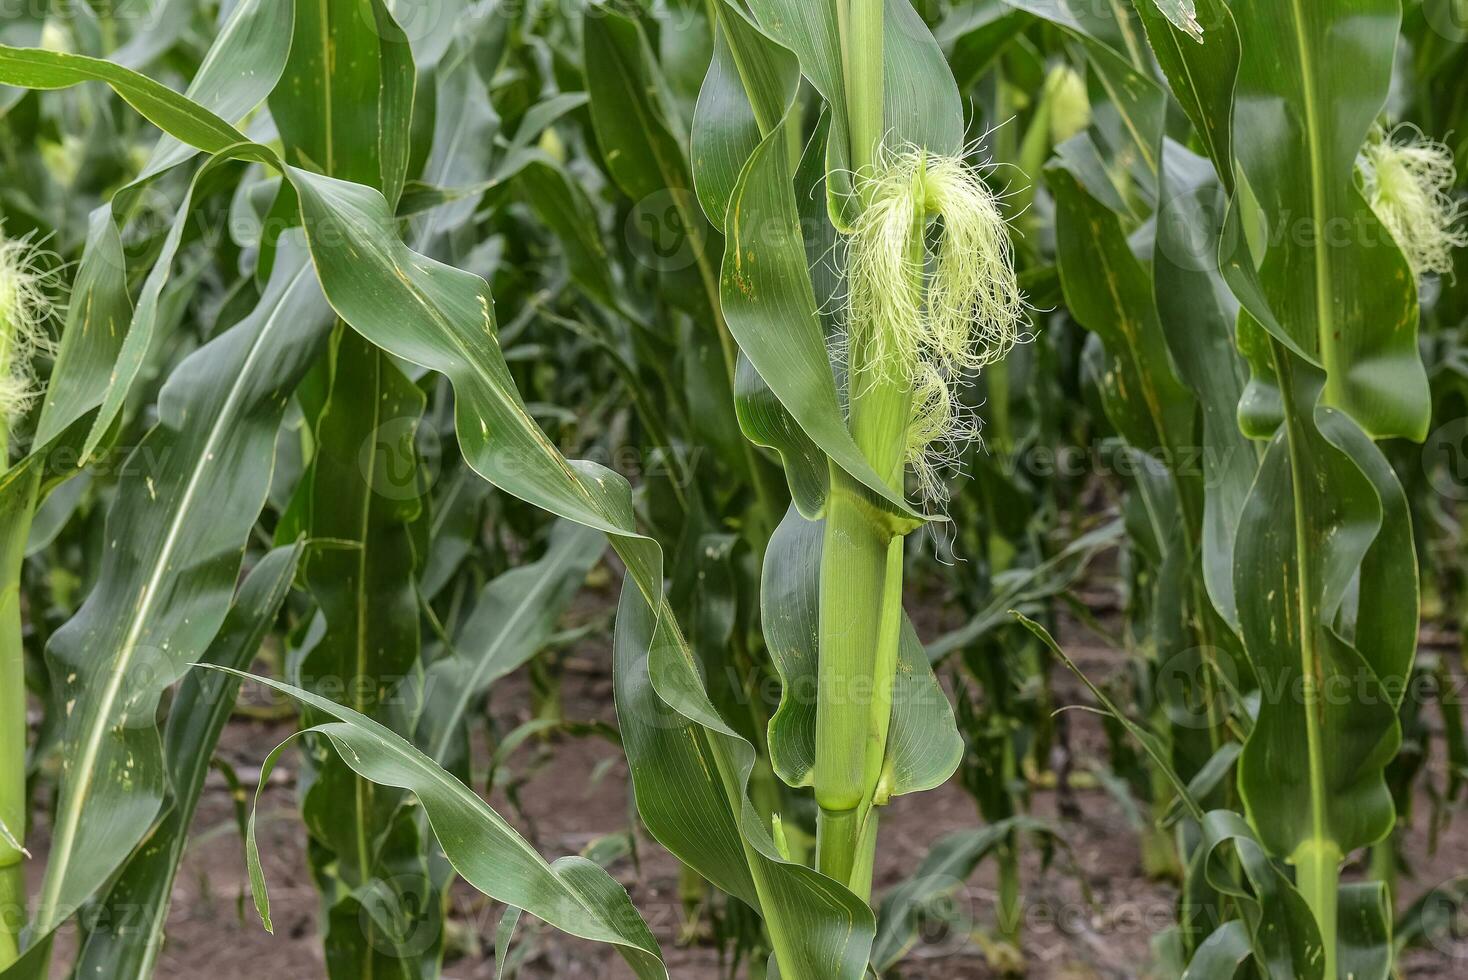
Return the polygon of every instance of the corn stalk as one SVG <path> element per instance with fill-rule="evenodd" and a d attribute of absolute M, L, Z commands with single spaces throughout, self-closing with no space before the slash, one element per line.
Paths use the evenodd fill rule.
<path fill-rule="evenodd" d="M 1221 613 L 1236 624 L 1262 697 L 1260 711 L 1244 742 L 1237 781 L 1250 830 L 1269 857 L 1292 864 L 1309 923 L 1289 931 L 1288 958 L 1325 978 L 1386 975 L 1390 911 L 1381 885 L 1340 886 L 1340 868 L 1348 854 L 1389 834 L 1395 816 L 1383 774 L 1401 739 L 1396 712 L 1415 648 L 1417 591 L 1411 527 L 1401 487 L 1372 438 L 1423 436 L 1427 426 L 1426 384 L 1415 341 L 1416 285 L 1404 258 L 1362 196 L 1355 178 L 1358 153 L 1386 96 L 1399 8 L 1391 1 L 1313 13 L 1301 5 L 1207 4 L 1216 44 L 1198 46 L 1142 3 L 1142 20 L 1169 82 L 1200 133 L 1231 199 L 1218 250 L 1221 272 L 1241 307 L 1235 339 L 1252 372 L 1238 408 L 1244 434 L 1265 442 L 1259 472 L 1238 515 L 1231 589 L 1213 589 Z M 1198 975 L 1225 968 L 1217 950 L 1234 942 L 1227 925 L 1198 947 Z M 1247 869 L 1261 857 L 1235 830 L 1204 843 L 1205 867 L 1222 839 L 1232 839 Z M 1374 44 L 1341 47 L 1345 23 L 1370 24 Z M 1262 870 L 1248 872 L 1259 897 L 1278 891 Z M 1303 221 L 1314 233 L 1275 235 Z M 1350 111 L 1336 98 L 1351 92 Z M 1326 233 L 1350 225 L 1353 235 Z"/>

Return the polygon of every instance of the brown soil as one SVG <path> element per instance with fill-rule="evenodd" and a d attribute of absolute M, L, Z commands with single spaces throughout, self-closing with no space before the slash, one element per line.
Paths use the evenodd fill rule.
<path fill-rule="evenodd" d="M 262 930 L 251 903 L 232 797 L 218 773 L 211 774 L 174 896 L 158 978 L 312 980 L 324 975 L 316 926 L 318 899 L 305 865 L 305 832 L 295 812 L 292 766 L 282 765 L 262 800 L 260 837 L 276 925 L 274 937 Z M 1054 790 L 1036 790 L 1033 812 L 1061 826 L 1092 898 L 1061 861 L 1043 873 L 1034 847 L 1024 855 L 1026 975 L 1037 980 L 1131 980 L 1145 976 L 1151 937 L 1173 921 L 1175 888 L 1143 874 L 1138 836 L 1118 802 L 1098 787 L 1074 790 L 1080 816 L 1059 820 Z M 579 852 L 601 836 L 626 832 L 632 825 L 626 767 L 617 748 L 602 739 L 584 738 L 523 747 L 510 764 L 522 779 L 516 810 L 500 794 L 494 803 L 548 856 Z M 626 858 L 611 866 L 662 943 L 672 975 L 680 980 L 716 980 L 729 972 L 708 945 L 678 943 L 683 928 L 676 862 L 644 835 L 639 838 L 640 871 Z M 877 894 L 912 870 L 939 836 L 977 825 L 976 807 L 960 788 L 951 784 L 930 793 L 898 799 L 884 813 Z M 520 976 L 531 978 L 622 980 L 633 975 L 607 948 L 573 940 L 526 919 L 516 940 L 533 944 Z M 445 965 L 444 975 L 459 980 L 493 977 L 493 934 L 501 909 L 461 884 L 454 891 L 452 935 L 461 952 Z M 1468 870 L 1468 821 L 1458 816 L 1429 855 L 1424 798 L 1407 848 L 1418 877 L 1403 883 L 1405 901 L 1429 887 Z M 913 950 L 901 969 L 907 980 L 981 980 L 999 976 L 976 939 L 947 936 Z M 613 720 L 607 651 L 583 644 L 564 683 L 565 711 L 571 718 Z M 236 719 L 225 733 L 219 752 L 249 783 L 264 756 L 291 731 L 289 725 Z M 1468 946 L 1410 953 L 1404 963 L 1410 978 L 1463 977 Z M 992 930 L 996 897 L 993 863 L 984 864 L 960 899 L 982 936 Z M 498 685 L 491 710 L 506 730 L 529 715 L 529 682 L 519 674 Z M 1099 726 L 1091 715 L 1070 713 L 1077 768 L 1104 752 Z M 1077 635 L 1071 647 L 1083 664 L 1104 673 L 1120 656 Z M 1058 679 L 1064 701 L 1083 701 L 1068 675 Z"/>

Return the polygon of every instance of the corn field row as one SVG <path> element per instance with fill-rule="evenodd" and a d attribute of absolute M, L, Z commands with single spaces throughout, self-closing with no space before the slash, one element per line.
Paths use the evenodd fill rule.
<path fill-rule="evenodd" d="M 1468 0 L 0 0 L 0 978 L 173 976 L 170 939 L 205 811 L 224 793 L 243 915 L 270 930 L 280 834 L 297 835 L 317 975 L 336 980 L 567 976 L 570 949 L 612 976 L 822 980 L 1006 976 L 1237 980 L 1371 980 L 1468 974 L 1464 601 L 1468 601 L 1468 167 Z M 1108 911 L 1076 836 L 1107 807 L 1130 829 L 1108 841 L 1167 901 L 1128 963 L 1103 938 L 1061 974 L 1031 924 L 1038 897 L 1078 888 L 1087 921 Z M 533 765 L 571 794 L 573 752 L 593 742 L 610 752 L 596 778 L 627 783 L 628 811 L 564 813 L 592 841 L 553 852 L 524 819 Z M 913 845 L 901 798 L 965 800 L 961 828 Z M 677 868 L 673 921 L 648 907 L 647 860 Z M 567 696 L 578 670 L 604 680 L 598 704 Z M 465 922 L 465 894 L 494 913 Z"/>

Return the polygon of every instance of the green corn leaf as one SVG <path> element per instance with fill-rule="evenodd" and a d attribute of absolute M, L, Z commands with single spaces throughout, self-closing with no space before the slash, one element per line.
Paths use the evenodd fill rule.
<path fill-rule="evenodd" d="M 747 439 L 778 453 L 795 506 L 810 520 L 820 516 L 829 491 L 830 469 L 828 459 L 760 375 L 748 353 L 741 349 L 736 384 L 736 410 L 742 431 Z M 830 113 L 824 113 L 801 158 L 795 175 L 796 197 L 802 229 L 809 231 L 805 243 L 807 261 L 822 314 L 819 319 L 823 337 L 828 346 L 837 328 L 831 317 L 841 285 L 830 258 L 836 247 L 836 234 L 825 217 L 826 144 L 830 128 Z"/>
<path fill-rule="evenodd" d="M 1201 0 L 1202 11 L 1192 23 L 1206 23 L 1206 36 L 1197 39 L 1170 16 L 1161 16 L 1162 3 L 1153 4 L 1144 0 L 1135 4 L 1152 49 L 1174 95 L 1192 123 L 1225 189 L 1232 191 L 1234 184 L 1231 125 L 1233 91 L 1240 56 L 1238 31 L 1226 0 Z"/>
<path fill-rule="evenodd" d="M 51 379 L 44 398 L 34 442 L 38 446 L 48 445 L 61 433 L 101 403 L 132 317 L 121 238 L 109 208 L 99 208 L 90 215 L 86 244 L 73 286 L 72 297 Z"/>
<path fill-rule="evenodd" d="M 1164 171 L 1152 270 L 1158 312 L 1166 345 L 1181 379 L 1196 395 L 1202 416 L 1201 472 L 1204 490 L 1201 535 L 1203 574 L 1210 597 L 1222 618 L 1237 627 L 1237 614 L 1233 583 L 1234 550 L 1240 516 L 1258 467 L 1258 451 L 1240 430 L 1237 415 L 1247 379 L 1247 369 L 1235 346 L 1232 330 L 1238 306 L 1223 284 L 1214 258 L 1225 206 L 1208 163 L 1169 140 L 1164 147 Z"/>
<path fill-rule="evenodd" d="M 186 675 L 173 702 L 163 738 L 169 790 L 165 807 L 150 837 L 157 844 L 135 850 L 101 899 L 95 928 L 86 934 L 75 968 L 76 975 L 144 979 L 152 976 L 162 948 L 173 886 L 216 743 L 233 710 L 239 685 L 237 678 L 195 670 Z M 260 560 L 250 572 L 203 661 L 220 667 L 247 668 L 269 631 L 292 584 L 304 545 L 300 543 L 275 549 Z"/>
<path fill-rule="evenodd" d="M 1263 692 L 1259 715 L 1240 762 L 1240 791 L 1259 840 L 1277 857 L 1293 857 L 1306 843 L 1329 843 L 1339 856 L 1383 838 L 1394 821 L 1394 808 L 1382 773 L 1401 741 L 1397 707 L 1415 649 L 1417 574 L 1403 497 L 1379 451 L 1345 415 L 1329 409 L 1287 412 L 1285 426 L 1271 442 L 1242 515 L 1235 557 L 1235 589 L 1244 640 Z M 1283 381 L 1293 389 L 1291 405 L 1312 406 L 1324 382 L 1319 374 L 1296 362 Z M 1322 686 L 1313 722 L 1301 687 L 1309 676 Z M 1345 607 L 1355 576 L 1361 574 L 1361 604 L 1353 613 Z M 1367 582 L 1378 595 L 1367 596 Z"/>
<path fill-rule="evenodd" d="M 381 0 L 295 0 L 295 27 L 290 59 L 270 99 L 270 109 L 286 147 L 286 163 L 379 188 L 391 203 L 401 195 L 408 165 L 410 122 L 416 78 L 412 56 L 406 37 Z"/>
<path fill-rule="evenodd" d="M 418 604 L 414 573 L 416 561 L 410 526 L 420 513 L 420 476 L 414 440 L 424 408 L 424 396 L 383 353 L 350 331 L 339 331 L 330 358 L 331 390 L 315 431 L 318 449 L 300 486 L 306 495 L 303 528 L 311 537 L 332 543 L 307 557 L 303 576 L 323 620 L 323 632 L 294 668 L 302 686 L 346 700 L 354 709 L 400 731 L 410 731 L 413 717 L 406 680 L 419 669 Z M 325 940 L 329 972 L 333 977 L 411 976 L 415 950 L 399 949 L 398 935 L 378 927 L 370 914 L 362 915 L 385 880 L 416 894 L 431 890 L 425 883 L 409 881 L 421 844 L 411 826 L 393 827 L 399 796 L 362 778 L 333 755 L 314 768 L 300 808 L 312 835 L 317 877 L 343 885 L 329 911 Z M 307 712 L 306 724 L 314 724 L 317 716 Z"/>
<path fill-rule="evenodd" d="M 552 533 L 549 548 L 540 560 L 502 574 L 483 588 L 457 636 L 450 654 L 431 663 L 424 679 L 425 699 L 418 740 L 432 760 L 451 771 L 461 770 L 468 757 L 467 715 L 494 683 L 526 662 L 547 644 L 556 625 L 605 549 L 604 535 L 570 522 L 559 522 Z"/>
<path fill-rule="evenodd" d="M 827 456 L 899 512 L 917 518 L 912 508 L 873 471 L 847 429 L 827 349 L 826 338 L 812 282 L 782 126 L 767 137 L 748 161 L 729 204 L 726 227 L 728 242 L 722 272 L 721 303 L 734 337 L 758 373 L 800 428 Z"/>
<path fill-rule="evenodd" d="M 744 792 L 754 760 L 753 748 L 719 720 L 690 664 L 671 617 L 655 618 L 627 581 L 617 615 L 614 676 L 618 715 L 640 815 L 655 838 L 711 883 L 763 913 L 785 977 L 854 980 L 864 975 L 875 926 L 870 908 L 840 884 L 808 868 L 785 861 Z"/>
<path fill-rule="evenodd" d="M 144 282 L 131 322 L 110 366 L 106 386 L 82 451 L 83 458 L 91 457 L 113 429 L 149 352 L 155 343 L 160 325 L 167 323 L 165 291 L 173 277 L 175 260 L 193 212 L 194 195 L 213 170 L 235 164 L 228 156 L 216 155 L 210 157 L 195 174 L 165 238 L 160 255 Z M 109 341 L 99 341 L 85 356 L 86 362 L 95 365 L 103 362 L 109 352 Z M 104 296 L 109 305 L 126 303 L 125 294 L 120 298 Z M 89 324 L 83 342 L 91 338 L 90 332 L 103 326 Z M 68 386 L 82 379 L 69 375 L 63 379 Z M 115 243 L 104 240 L 102 246 L 110 254 Z M 116 281 L 111 278 L 114 271 L 98 288 L 103 288 Z"/>
<path fill-rule="evenodd" d="M 1392 941 L 1393 913 L 1389 889 L 1384 881 L 1348 883 L 1340 889 L 1339 930 L 1339 974 L 1352 980 L 1389 980 L 1393 975 L 1393 945 Z"/>
<path fill-rule="evenodd" d="M 282 66 L 290 48 L 289 33 L 282 34 L 280 11 L 293 12 L 293 3 L 271 3 L 261 0 L 238 5 L 242 16 L 259 11 L 267 18 L 259 36 L 251 31 L 227 31 L 221 38 L 252 41 L 248 48 L 232 48 L 215 56 L 228 68 L 205 76 L 219 87 L 184 97 L 150 78 L 106 60 L 62 52 L 0 45 L 0 77 L 5 83 L 30 89 L 49 90 L 67 88 L 87 80 L 101 81 L 113 87 L 125 101 L 170 136 L 199 150 L 214 153 L 245 138 L 215 111 L 216 106 L 226 113 L 238 105 L 243 94 L 261 93 L 249 106 L 257 104 L 275 85 L 279 75 L 261 69 L 247 89 L 234 88 L 232 83 L 240 74 L 249 75 L 252 68 L 264 69 L 266 64 L 251 64 L 257 51 L 273 52 Z"/>
<path fill-rule="evenodd" d="M 295 666 L 302 687 L 346 700 L 354 710 L 407 734 L 416 722 L 406 679 L 420 671 L 416 555 L 410 527 L 421 513 L 422 487 L 415 441 L 426 397 L 382 351 L 351 331 L 338 331 L 330 362 L 331 389 L 315 427 L 316 456 L 301 483 L 304 533 L 340 544 L 309 556 L 303 574 L 321 613 L 323 632 Z M 401 811 L 402 794 L 361 777 L 337 756 L 328 755 L 314 768 L 300 806 L 312 836 L 311 861 L 327 895 L 323 938 L 328 975 L 338 978 L 380 977 L 408 979 L 436 974 L 442 931 L 437 922 L 441 902 L 414 816 Z M 284 159 L 300 167 L 375 187 L 394 205 L 401 194 L 409 162 L 416 71 L 406 36 L 380 0 L 298 0 L 291 57 L 269 103 L 284 146 Z M 400 928 L 392 920 L 406 902 L 422 928 Z"/>
<path fill-rule="evenodd" d="M 699 732 L 709 732 L 707 746 L 731 777 L 724 785 L 736 810 L 749 807 L 746 790 L 751 745 L 730 731 L 706 698 L 692 660 L 662 596 L 663 556 L 657 543 L 636 531 L 628 485 L 622 477 L 593 463 L 565 460 L 535 424 L 512 382 L 495 334 L 492 298 L 484 280 L 412 252 L 398 239 L 386 200 L 370 188 L 283 166 L 297 194 L 303 223 L 323 290 L 338 315 L 370 341 L 397 356 L 446 375 L 454 386 L 456 426 L 461 450 L 474 469 L 504 491 L 562 517 L 607 532 L 646 608 L 642 612 L 670 637 L 660 648 L 669 655 L 659 671 L 659 696 Z M 823 901 L 812 905 L 790 891 L 824 879 L 805 868 L 782 861 L 754 824 L 743 818 L 737 828 L 766 881 L 759 908 L 773 931 L 792 907 L 819 926 L 800 931 L 788 971 L 793 977 L 856 978 L 863 971 L 871 937 L 871 913 L 857 897 L 826 881 Z M 57 56 L 39 63 L 0 48 L 0 79 L 38 77 L 53 85 L 75 84 L 105 74 L 110 83 L 133 94 L 154 93 L 163 106 L 148 103 L 151 121 L 177 127 L 175 136 L 198 135 L 202 142 L 218 143 L 213 134 L 230 127 L 173 93 L 158 93 L 137 75 L 100 69 L 88 59 Z M 230 151 L 279 167 L 268 148 L 248 143 Z M 678 782 L 711 770 L 679 774 Z"/>
<path fill-rule="evenodd" d="M 1045 171 L 1056 200 L 1058 261 L 1067 305 L 1077 320 L 1100 337 L 1108 355 L 1106 371 L 1119 397 L 1108 401 L 1107 412 L 1116 429 L 1130 445 L 1139 451 L 1156 454 L 1175 466 L 1191 438 L 1196 401 L 1179 380 L 1173 366 L 1146 271 L 1131 251 L 1116 215 L 1096 200 L 1068 169 L 1056 165 Z"/>
<path fill-rule="evenodd" d="M 1308 905 L 1285 873 L 1271 861 L 1245 821 L 1232 811 L 1211 811 L 1201 820 L 1202 838 L 1198 852 L 1211 886 L 1243 905 L 1243 921 L 1248 931 L 1252 958 L 1262 973 L 1273 980 L 1287 978 L 1299 980 L 1325 980 L 1320 932 Z"/>
<path fill-rule="evenodd" d="M 781 703 L 769 726 L 769 753 L 776 772 L 791 786 L 810 785 L 815 758 L 819 583 L 824 524 L 806 520 L 792 507 L 769 543 L 761 585 L 761 610 L 766 640 L 782 685 Z M 925 791 L 944 783 L 955 772 L 963 752 L 963 741 L 957 729 L 952 708 L 931 667 L 929 659 L 910 622 L 905 622 L 898 654 L 898 670 L 892 695 L 893 711 L 886 756 L 892 767 L 892 796 Z"/>
<path fill-rule="evenodd" d="M 467 882 L 490 897 L 523 910 L 572 935 L 614 946 L 640 978 L 667 978 L 658 945 L 623 890 L 602 868 L 584 859 L 570 856 L 549 864 L 501 816 L 469 789 L 396 733 L 356 711 L 282 682 L 229 670 L 231 674 L 259 683 L 290 697 L 319 714 L 336 719 L 305 730 L 326 737 L 343 760 L 364 780 L 413 792 L 418 799 L 439 842 L 452 865 Z M 255 904 L 267 928 L 271 928 L 270 907 L 256 838 L 257 798 L 247 845 Z M 289 740 L 271 752 L 262 767 L 261 786 L 266 784 Z"/>
<path fill-rule="evenodd" d="M 1196 42 L 1205 42 L 1204 27 L 1200 20 L 1193 0 L 1152 0 L 1136 4 L 1139 13 L 1144 19 L 1151 10 L 1159 11 L 1168 20 L 1172 27 Z"/>
<path fill-rule="evenodd" d="M 638 21 L 615 10 L 608 8 L 589 12 L 583 21 L 583 61 L 590 84 L 591 118 L 611 175 L 626 195 L 636 202 L 659 193 L 673 194 L 680 209 L 693 203 L 687 155 L 678 135 L 682 128 L 673 113 L 671 95 Z"/>
<path fill-rule="evenodd" d="M 138 369 L 131 364 L 143 355 L 152 336 L 158 296 L 171 273 L 171 261 L 159 261 L 144 286 L 137 314 L 133 314 L 127 291 L 126 268 L 118 222 L 144 187 L 170 169 L 193 158 L 200 144 L 165 133 L 137 178 L 117 193 L 111 205 L 98 208 L 92 215 L 55 366 L 38 423 L 35 444 L 42 447 L 87 412 L 108 401 L 111 407 L 99 416 L 87 449 L 94 449 L 114 417 Z M 281 76 L 291 46 L 292 2 L 245 0 L 234 7 L 187 91 L 187 99 L 217 117 L 239 119 L 264 101 Z M 55 55 L 51 63 L 104 80 L 130 77 L 123 68 L 53 52 L 30 52 L 43 57 Z M 25 50 L 8 50 L 6 72 L 16 72 L 17 84 L 46 88 L 46 71 L 28 60 Z M 133 76 L 132 98 L 159 111 L 168 91 L 140 76 Z M 201 119 L 179 123 L 199 131 L 229 132 L 226 143 L 244 139 L 220 120 Z M 189 208 L 187 199 L 164 246 L 167 255 L 175 251 Z M 114 371 L 125 348 L 134 352 Z M 128 345 L 133 325 L 138 327 L 138 338 Z"/>
<path fill-rule="evenodd" d="M 1355 181 L 1356 157 L 1387 96 L 1401 15 L 1399 0 L 1355 0 L 1322 8 L 1300 1 L 1251 0 L 1233 7 L 1243 46 L 1233 112 L 1236 180 L 1250 191 L 1235 197 L 1221 253 L 1225 276 L 1246 310 L 1280 342 L 1326 372 L 1325 402 L 1346 412 L 1372 437 L 1402 436 L 1420 441 L 1428 431 L 1430 408 L 1426 374 L 1417 348 L 1417 283 L 1406 260 L 1369 207 Z"/>
<path fill-rule="evenodd" d="M 729 0 L 718 0 L 715 6 L 715 52 L 700 91 L 691 129 L 691 152 L 697 195 L 707 217 L 717 227 L 724 227 L 728 204 L 743 165 L 766 135 L 780 125 L 798 91 L 801 70 L 794 54 L 764 36 L 740 7 Z"/>
<path fill-rule="evenodd" d="M 255 313 L 189 357 L 173 374 L 159 397 L 159 424 L 134 452 L 139 460 L 169 460 L 163 469 L 141 463 L 123 483 L 108 516 L 107 544 L 97 585 L 76 615 L 51 637 L 47 653 L 61 682 L 57 695 L 67 714 L 62 746 L 66 758 L 48 866 L 30 936 L 32 944 L 46 943 L 52 930 L 109 878 L 147 831 L 162 804 L 167 777 L 162 747 L 152 718 L 160 694 L 209 646 L 228 607 L 245 542 L 264 502 L 274 454 L 275 436 L 289 393 L 319 350 L 328 313 L 304 253 L 295 245 L 287 250 Z"/>
<path fill-rule="evenodd" d="M 1187 964 L 1181 980 L 1234 980 L 1240 967 L 1252 958 L 1253 953 L 1248 927 L 1244 921 L 1235 919 L 1225 923 L 1213 931 L 1199 946 Z"/>
<path fill-rule="evenodd" d="M 242 0 L 234 6 L 210 44 L 210 48 L 186 90 L 184 96 L 226 120 L 242 120 L 274 91 L 285 69 L 292 45 L 294 0 Z M 134 184 L 139 184 L 193 157 L 197 151 L 191 144 L 167 135 L 156 145 Z"/>
<path fill-rule="evenodd" d="M 601 83 L 591 85 L 590 112 L 597 139 L 612 179 L 633 202 L 640 234 L 648 237 L 655 256 L 662 257 L 661 249 L 674 249 L 662 278 L 681 285 L 665 291 L 673 303 L 694 315 L 697 354 L 685 361 L 690 412 L 700 441 L 712 445 L 734 470 L 743 472 L 762 497 L 774 497 L 762 491 L 762 463 L 740 436 L 734 405 L 733 389 L 737 370 L 737 353 L 718 300 L 717 260 L 722 243 L 703 218 L 693 189 L 694 178 L 683 141 L 673 134 L 683 132 L 665 79 L 639 21 L 610 10 L 594 10 L 583 17 L 583 55 L 587 76 Z M 763 516 L 771 526 L 777 517 L 771 512 Z M 779 504 L 770 499 L 763 507 L 770 511 Z"/>

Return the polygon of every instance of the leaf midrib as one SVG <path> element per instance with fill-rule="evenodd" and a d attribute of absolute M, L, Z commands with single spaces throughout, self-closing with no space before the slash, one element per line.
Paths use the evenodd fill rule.
<path fill-rule="evenodd" d="M 101 700 L 99 717 L 103 723 L 92 726 L 86 738 L 76 771 L 80 773 L 82 782 L 66 795 L 65 818 L 57 823 L 52 859 L 37 916 L 38 930 L 50 929 L 50 919 L 69 869 L 81 818 L 79 802 L 90 794 L 103 735 L 120 694 L 123 680 L 131 663 L 147 619 L 157 598 L 163 577 L 179 541 L 185 517 L 190 511 L 204 473 L 222 437 L 232 426 L 225 424 L 232 419 L 265 341 L 284 315 L 288 298 L 311 267 L 304 264 L 281 294 L 281 299 L 257 335 L 198 456 L 151 573 L 145 584 L 126 634 L 121 653 L 111 672 Z"/>
<path fill-rule="evenodd" d="M 1306 119 L 1305 137 L 1308 149 L 1311 202 L 1317 222 L 1323 219 L 1325 209 L 1324 163 L 1321 156 L 1318 97 L 1315 86 L 1312 53 L 1305 35 L 1305 19 L 1300 0 L 1290 0 L 1290 15 L 1293 23 L 1300 69 L 1302 101 Z M 1298 468 L 1301 461 L 1296 433 L 1290 431 L 1290 451 L 1294 497 L 1299 568 L 1302 665 L 1307 675 L 1319 675 L 1321 666 L 1314 632 L 1315 624 L 1310 615 L 1315 605 L 1307 592 L 1310 586 L 1307 546 L 1304 537 L 1304 500 L 1299 489 L 1304 470 Z M 1308 746 L 1310 757 L 1310 814 L 1314 836 L 1327 840 L 1324 765 L 1313 704 L 1306 703 Z M 1328 250 L 1318 241 L 1313 251 L 1315 279 L 1317 335 L 1328 378 L 1332 373 L 1328 352 L 1334 331 L 1333 312 L 1330 301 L 1330 266 Z"/>

